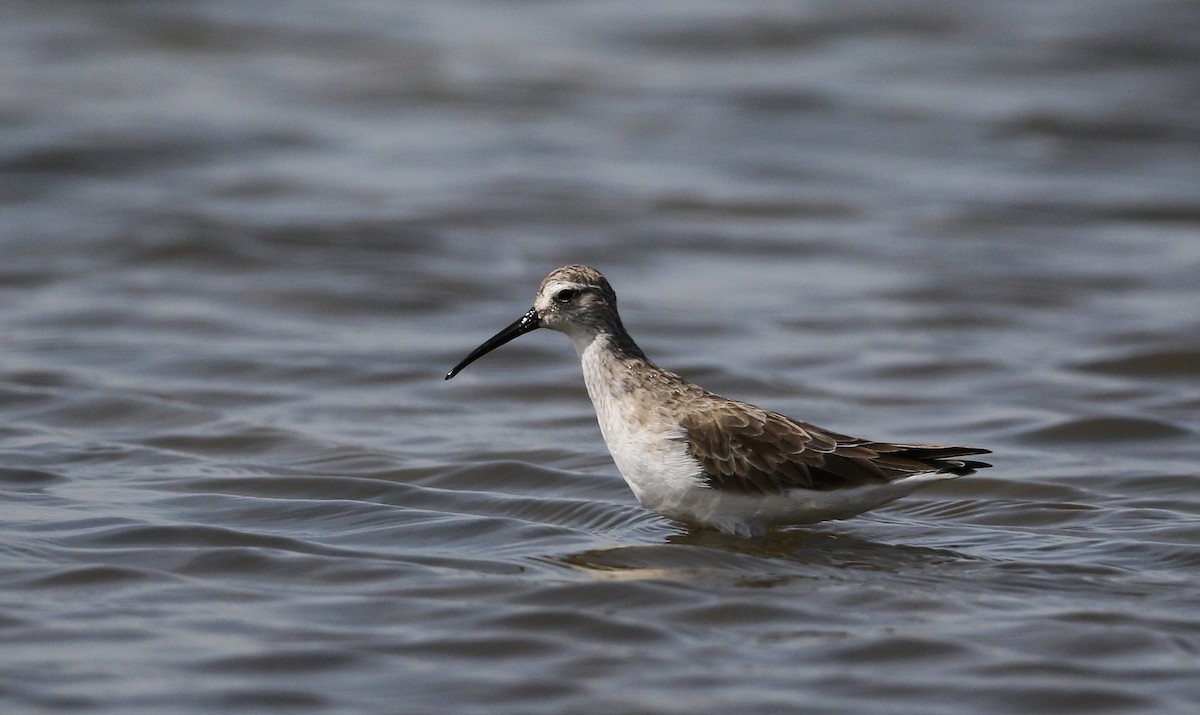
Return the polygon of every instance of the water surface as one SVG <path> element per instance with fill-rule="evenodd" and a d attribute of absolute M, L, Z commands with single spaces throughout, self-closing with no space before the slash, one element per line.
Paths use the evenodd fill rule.
<path fill-rule="evenodd" d="M 1195 448 L 1200 415 L 1200 97 L 1200 9 L 1178 2 L 739 3 L 223 2 L 12 0 L 0 26 L 0 701 L 4 713 L 431 712 L 1193 713 L 1200 698 L 1200 505 Z M 526 310 L 544 273 L 572 261 L 596 264 L 616 286 L 627 326 L 655 361 L 717 391 L 868 438 L 960 443 L 993 448 L 995 469 L 930 489 L 863 517 L 745 541 L 675 523 L 640 509 L 607 456 L 567 340 L 543 330 L 503 348 L 446 384 L 441 375 L 470 349 Z"/>

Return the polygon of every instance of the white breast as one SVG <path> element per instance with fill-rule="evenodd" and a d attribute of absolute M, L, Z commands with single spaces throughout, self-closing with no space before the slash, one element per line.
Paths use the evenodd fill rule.
<path fill-rule="evenodd" d="M 683 430 L 649 400 L 650 396 L 639 389 L 627 363 L 612 354 L 603 335 L 577 347 L 580 357 L 585 381 L 605 442 L 616 465 L 641 504 L 666 515 L 688 516 L 690 510 L 686 506 L 695 490 L 708 490 L 701 478 L 700 464 L 688 454 Z"/>

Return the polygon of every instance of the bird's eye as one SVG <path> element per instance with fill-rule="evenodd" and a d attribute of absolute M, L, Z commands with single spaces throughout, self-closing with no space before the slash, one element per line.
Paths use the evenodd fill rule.
<path fill-rule="evenodd" d="M 559 291 L 554 295 L 554 300 L 560 303 L 568 303 L 578 294 L 579 290 L 567 288 Z"/>

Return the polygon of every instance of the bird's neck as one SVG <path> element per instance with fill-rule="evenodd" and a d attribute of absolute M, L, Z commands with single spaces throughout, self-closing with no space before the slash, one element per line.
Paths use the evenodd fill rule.
<path fill-rule="evenodd" d="M 648 362 L 644 353 L 629 334 L 617 316 L 613 315 L 594 323 L 585 323 L 577 325 L 575 330 L 568 334 L 577 353 L 582 360 L 586 351 L 593 349 L 603 350 L 607 358 L 623 361 L 637 360 Z"/>
<path fill-rule="evenodd" d="M 577 333 L 570 336 L 579 357 L 588 391 L 594 402 L 607 396 L 617 396 L 626 392 L 633 386 L 636 373 L 649 369 L 656 369 L 647 359 L 643 352 L 620 324 L 616 323 L 602 329 Z"/>

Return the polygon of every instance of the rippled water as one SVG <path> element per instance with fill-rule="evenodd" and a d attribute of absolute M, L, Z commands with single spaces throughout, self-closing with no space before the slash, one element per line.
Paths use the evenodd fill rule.
<path fill-rule="evenodd" d="M 5 713 L 428 712 L 1194 713 L 1200 698 L 1200 503 L 1196 447 L 1200 394 L 1200 5 L 1174 2 L 735 3 L 221 2 L 9 0 L 0 26 L 0 707 Z M 653 359 L 715 390 L 862 436 L 989 446 L 996 468 L 922 492 L 864 517 L 745 541 L 679 525 L 640 509 L 607 457 L 568 342 L 546 331 L 522 338 L 446 384 L 441 375 L 475 345 L 527 309 L 542 274 L 569 261 L 596 264 L 616 285 L 628 327 Z"/>

